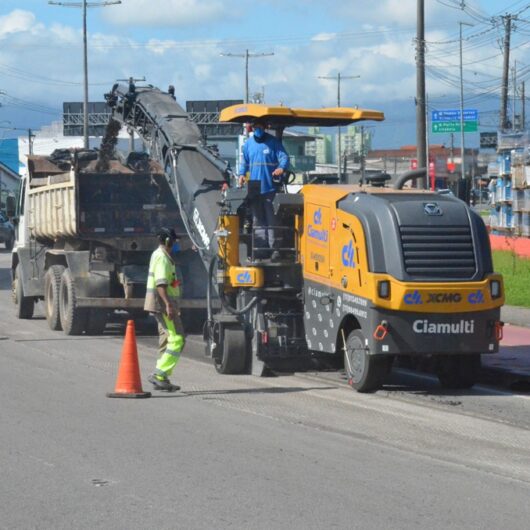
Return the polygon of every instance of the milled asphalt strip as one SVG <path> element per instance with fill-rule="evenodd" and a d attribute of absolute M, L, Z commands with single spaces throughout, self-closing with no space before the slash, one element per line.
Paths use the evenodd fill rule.
<path fill-rule="evenodd" d="M 478 391 L 476 395 L 486 394 L 495 394 L 495 395 L 512 397 L 525 400 L 530 400 L 530 396 L 499 390 L 494 388 L 481 385 L 475 385 L 473 388 L 474 391 Z M 346 388 L 350 388 L 347 382 L 338 380 L 331 379 L 317 373 L 307 373 L 299 372 L 291 375 L 298 378 L 318 381 L 319 382 L 325 382 Z M 394 369 L 394 373 L 399 373 L 430 382 L 438 382 L 438 378 L 430 375 L 403 369 Z M 186 338 L 187 341 L 202 345 L 204 344 L 202 340 L 191 338 Z M 205 356 L 205 360 L 190 359 L 200 363 L 209 364 L 209 359 Z M 387 396 L 393 399 L 403 399 L 398 396 Z"/>

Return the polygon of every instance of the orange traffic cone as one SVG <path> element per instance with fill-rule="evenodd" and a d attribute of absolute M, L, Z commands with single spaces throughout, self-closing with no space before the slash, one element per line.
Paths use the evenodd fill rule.
<path fill-rule="evenodd" d="M 115 392 L 106 394 L 107 397 L 126 398 L 144 398 L 151 397 L 151 393 L 142 390 L 136 341 L 134 321 L 130 320 L 127 323 L 126 333 L 123 346 L 118 374 L 115 387 Z"/>

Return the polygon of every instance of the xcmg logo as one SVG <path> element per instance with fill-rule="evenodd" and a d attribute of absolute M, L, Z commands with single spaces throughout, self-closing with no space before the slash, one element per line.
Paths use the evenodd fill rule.
<path fill-rule="evenodd" d="M 421 295 L 416 289 L 414 292 L 406 294 L 404 297 L 404 300 L 405 304 L 410 305 L 419 305 L 423 303 L 423 301 Z"/>
<path fill-rule="evenodd" d="M 477 291 L 469 294 L 467 299 L 470 304 L 482 304 L 485 302 L 485 298 L 483 292 L 480 290 Z"/>
<path fill-rule="evenodd" d="M 319 209 L 315 211 L 313 217 L 313 221 L 315 225 L 321 225 L 322 223 L 322 212 L 320 207 Z"/>
<path fill-rule="evenodd" d="M 239 273 L 236 277 L 236 279 L 238 283 L 247 284 L 253 283 L 252 277 L 249 271 Z"/>
<path fill-rule="evenodd" d="M 342 262 L 344 266 L 354 268 L 355 266 L 355 260 L 354 262 L 355 252 L 353 246 L 353 241 L 350 240 L 349 244 L 344 245 L 342 249 Z"/>

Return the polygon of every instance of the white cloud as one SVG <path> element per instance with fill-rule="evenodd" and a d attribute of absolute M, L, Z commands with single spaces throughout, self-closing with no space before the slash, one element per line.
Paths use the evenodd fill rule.
<path fill-rule="evenodd" d="M 123 0 L 121 5 L 106 7 L 103 15 L 106 20 L 116 25 L 129 26 L 152 26 L 179 27 L 203 23 L 221 17 L 227 16 L 227 11 L 220 0 Z"/>
<path fill-rule="evenodd" d="M 15 10 L 10 13 L 0 17 L 0 39 L 6 37 L 11 34 L 20 33 L 31 31 L 35 24 L 35 16 L 31 12 L 20 10 Z"/>

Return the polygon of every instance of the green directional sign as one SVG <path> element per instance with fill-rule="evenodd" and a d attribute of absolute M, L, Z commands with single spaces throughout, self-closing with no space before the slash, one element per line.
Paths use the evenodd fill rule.
<path fill-rule="evenodd" d="M 432 122 L 432 133 L 453 133 L 461 131 L 460 122 L 459 120 L 455 121 L 444 121 Z M 464 121 L 464 132 L 476 132 L 478 129 L 478 121 Z"/>

